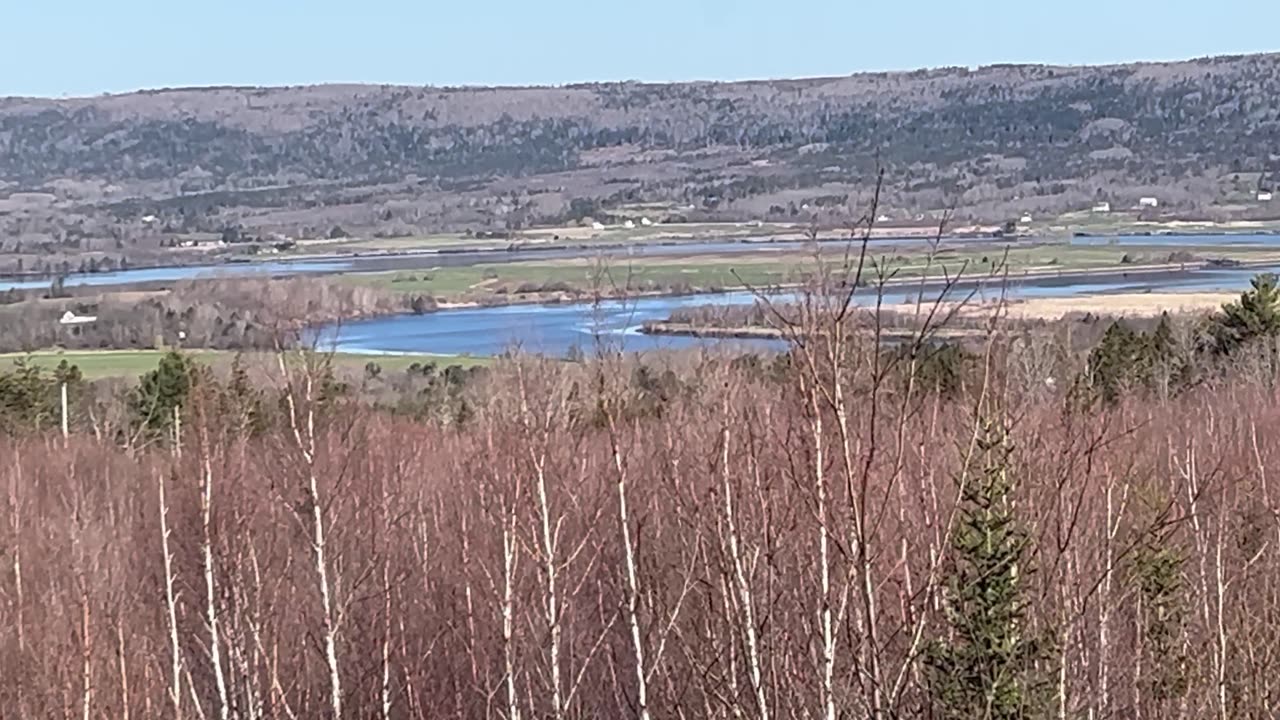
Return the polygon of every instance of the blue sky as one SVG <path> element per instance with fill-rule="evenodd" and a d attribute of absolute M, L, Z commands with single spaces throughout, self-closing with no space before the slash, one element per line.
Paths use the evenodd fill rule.
<path fill-rule="evenodd" d="M 1280 4 L 1272 0 L 986 0 L 963 2 L 952 0 L 815 0 L 784 2 L 764 0 L 484 0 L 225 0 L 197 3 L 186 0 L 0 0 L 0 95 L 86 95 L 146 88 L 217 84 L 262 85 L 356 82 L 453 85 L 470 84 L 555 84 L 593 80 L 650 80 L 733 79 L 847 74 L 858 71 L 1027 61 L 1078 64 L 1280 50 Z"/>

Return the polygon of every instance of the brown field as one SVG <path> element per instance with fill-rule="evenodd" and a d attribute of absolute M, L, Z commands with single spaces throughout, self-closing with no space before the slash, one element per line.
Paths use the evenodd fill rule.
<path fill-rule="evenodd" d="M 1219 292 L 1153 292 L 1149 293 L 1125 293 L 1072 297 L 1018 299 L 969 305 L 960 314 L 967 316 L 980 316 L 1000 309 L 1010 318 L 1053 321 L 1070 315 L 1087 314 L 1111 316 L 1152 317 L 1165 313 L 1176 314 L 1213 312 L 1239 297 L 1239 293 Z M 915 304 L 887 305 L 889 311 L 909 313 L 915 309 Z"/>

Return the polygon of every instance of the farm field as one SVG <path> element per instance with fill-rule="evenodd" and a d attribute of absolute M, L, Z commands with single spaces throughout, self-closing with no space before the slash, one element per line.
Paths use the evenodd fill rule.
<path fill-rule="evenodd" d="M 543 292 L 681 291 L 781 285 L 801 279 L 800 268 L 814 268 L 813 252 L 762 252 L 749 254 L 613 259 L 574 259 L 486 264 L 374 273 L 355 273 L 342 276 L 344 282 L 398 292 L 430 294 L 445 302 L 481 301 L 497 296 L 507 297 Z M 941 249 L 931 256 L 922 247 L 894 247 L 871 253 L 865 275 L 869 282 L 878 277 L 904 280 L 921 276 L 1009 274 L 1077 273 L 1155 269 L 1173 270 L 1210 261 L 1257 264 L 1280 263 L 1280 249 L 1258 246 L 1178 246 L 1119 242 L 1094 245 L 1038 244 L 1006 247 L 987 243 Z M 844 247 L 824 247 L 820 254 L 825 262 L 843 262 Z"/>

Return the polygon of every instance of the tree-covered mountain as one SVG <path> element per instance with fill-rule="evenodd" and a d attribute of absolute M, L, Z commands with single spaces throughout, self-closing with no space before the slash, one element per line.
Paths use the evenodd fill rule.
<path fill-rule="evenodd" d="M 604 202 L 677 201 L 732 215 L 778 213 L 799 190 L 828 188 L 836 198 L 865 186 L 878 163 L 888 171 L 891 203 L 906 213 L 954 204 L 983 217 L 1036 209 L 1059 211 L 1108 196 L 1121 201 L 1158 190 L 1167 207 L 1202 210 L 1269 182 L 1280 156 L 1280 54 L 1094 67 L 1003 65 L 799 80 L 666 84 L 629 83 L 520 88 L 454 88 L 371 86 L 172 89 L 81 99 L 0 98 L 0 187 L 98 204 L 125 202 L 122 212 L 138 212 L 167 198 L 169 209 L 293 208 L 374 203 L 393 194 L 417 207 L 414 218 L 465 222 L 467 214 L 445 198 L 462 194 L 553 193 L 555 197 L 534 207 L 536 216 L 567 212 L 574 197 Z"/>

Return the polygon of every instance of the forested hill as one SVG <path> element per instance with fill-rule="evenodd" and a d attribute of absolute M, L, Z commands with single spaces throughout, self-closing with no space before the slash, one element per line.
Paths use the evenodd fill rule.
<path fill-rule="evenodd" d="M 1043 196 L 1045 206 L 1086 201 L 1104 187 L 1163 188 L 1171 203 L 1191 206 L 1219 201 L 1223 176 L 1245 174 L 1248 183 L 1267 184 L 1280 156 L 1280 53 L 1161 63 L 1087 67 L 1000 65 L 978 69 L 952 68 L 819 79 L 669 84 L 626 83 L 524 88 L 452 88 L 332 85 L 307 87 L 177 89 L 78 99 L 0 98 L 0 189 L 111 197 L 163 198 L 230 190 L 226 205 L 290 203 L 278 189 L 321 183 L 352 185 L 411 181 L 436 192 L 505 178 L 564 172 L 570 195 L 646 201 L 675 199 L 741 201 L 790 189 L 862 182 L 877 161 L 886 167 L 903 206 L 929 207 L 948 195 L 974 207 Z M 271 200 L 236 198 L 234 192 L 273 187 Z"/>

